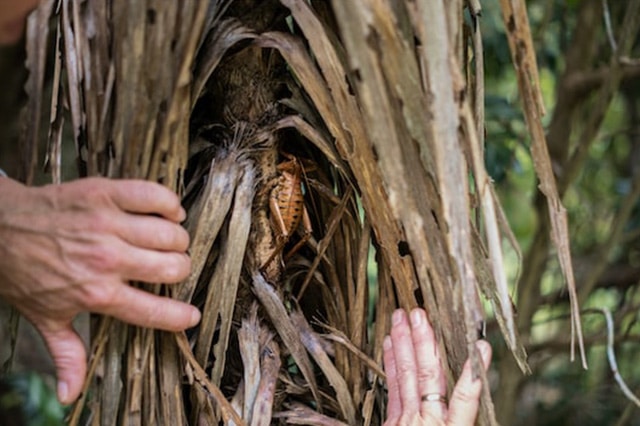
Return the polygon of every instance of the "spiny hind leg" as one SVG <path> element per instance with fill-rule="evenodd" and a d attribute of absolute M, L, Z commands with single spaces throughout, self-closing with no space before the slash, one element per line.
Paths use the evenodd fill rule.
<path fill-rule="evenodd" d="M 285 222 L 278 205 L 278 201 L 276 196 L 272 194 L 269 201 L 270 213 L 275 220 L 274 221 L 278 228 L 275 232 L 276 236 L 276 246 L 269 257 L 260 268 L 263 273 L 279 253 L 281 253 L 289 238 L 289 236 Z"/>
<path fill-rule="evenodd" d="M 301 240 L 297 242 L 295 246 L 289 250 L 283 258 L 285 262 L 288 260 L 307 243 L 312 234 L 313 229 L 311 223 L 309 215 L 307 210 L 303 204 L 302 211 L 302 220 L 303 230 Z"/>

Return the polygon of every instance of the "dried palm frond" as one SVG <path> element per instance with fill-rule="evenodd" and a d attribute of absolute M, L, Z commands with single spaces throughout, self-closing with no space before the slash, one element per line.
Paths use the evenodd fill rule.
<path fill-rule="evenodd" d="M 126 424 L 270 424 L 272 420 L 302 424 L 381 424 L 385 408 L 381 347 L 394 307 L 426 306 L 440 342 L 450 385 L 469 354 L 485 385 L 481 403 L 481 424 L 495 424 L 488 384 L 473 345 L 484 319 L 479 290 L 492 302 L 506 341 L 525 372 L 526 354 L 517 336 L 503 267 L 501 241 L 511 235 L 483 164 L 483 81 L 462 59 L 472 48 L 477 68 L 482 61 L 481 38 L 477 31 L 465 39 L 462 1 L 360 1 L 252 0 L 183 2 L 106 0 L 61 0 L 55 15 L 58 24 L 54 106 L 58 118 L 52 121 L 51 153 L 59 152 L 63 105 L 69 108 L 82 174 L 142 178 L 162 182 L 181 193 L 188 211 L 186 226 L 191 236 L 192 274 L 178 287 L 161 292 L 198 306 L 204 313 L 199 327 L 176 335 L 127 326 L 109 318 L 95 318 L 89 376 L 84 395 L 74 408 L 70 423 Z M 281 222 L 297 223 L 306 211 L 311 229 L 282 229 Z M 44 25 L 53 2 L 44 3 L 38 24 Z M 32 96 L 39 100 L 37 80 L 44 67 L 36 66 Z M 281 163 L 295 159 L 298 171 L 286 174 Z M 278 211 L 277 199 L 294 205 L 293 212 Z M 370 271 L 370 249 L 375 250 L 375 271 Z M 88 420 L 80 420 L 84 407 L 92 411 Z M 478 5 L 472 1 L 472 19 L 477 19 Z M 472 208 L 480 209 L 482 219 L 474 220 Z M 42 44 L 46 34 L 29 34 Z"/>

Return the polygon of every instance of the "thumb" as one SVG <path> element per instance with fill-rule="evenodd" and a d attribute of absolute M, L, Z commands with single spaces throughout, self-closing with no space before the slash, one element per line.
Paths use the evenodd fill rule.
<path fill-rule="evenodd" d="M 447 425 L 469 425 L 474 424 L 479 408 L 479 404 L 482 388 L 482 381 L 479 379 L 474 379 L 470 360 L 468 359 L 464 365 L 462 372 L 459 379 L 454 388 L 449 406 L 449 412 L 447 420 Z M 490 344 L 483 340 L 476 342 L 476 347 L 479 351 L 485 370 L 489 367 L 492 352 Z"/>
<path fill-rule="evenodd" d="M 44 340 L 47 346 L 55 364 L 57 380 L 57 395 L 60 402 L 65 405 L 73 403 L 81 393 L 86 373 L 86 352 L 85 347 L 82 341 L 70 323 L 66 326 L 57 330 L 40 330 Z"/>

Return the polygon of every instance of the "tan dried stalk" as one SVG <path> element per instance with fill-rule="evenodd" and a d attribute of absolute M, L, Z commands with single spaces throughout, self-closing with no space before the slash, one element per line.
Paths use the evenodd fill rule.
<path fill-rule="evenodd" d="M 573 360 L 575 351 L 574 336 L 578 337 L 578 342 L 583 368 L 587 368 L 578 300 L 570 252 L 570 242 L 568 232 L 567 214 L 559 195 L 555 178 L 552 167 L 542 123 L 542 118 L 545 114 L 534 47 L 528 20 L 525 2 L 521 0 L 501 0 L 502 10 L 513 60 L 517 73 L 519 87 L 523 102 L 526 121 L 532 138 L 532 144 L 531 148 L 534 167 L 540 182 L 539 188 L 546 198 L 547 202 L 551 227 L 551 237 L 557 250 L 560 264 L 570 296 L 572 317 L 571 326 L 572 343 L 571 348 L 571 356 Z"/>

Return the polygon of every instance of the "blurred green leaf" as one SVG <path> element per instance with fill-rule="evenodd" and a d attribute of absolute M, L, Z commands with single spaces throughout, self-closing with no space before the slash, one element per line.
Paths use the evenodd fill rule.
<path fill-rule="evenodd" d="M 28 372 L 9 375 L 0 379 L 0 418 L 5 426 L 59 426 L 64 424 L 64 409 L 59 403 L 55 393 L 43 380 L 39 375 L 33 372 Z"/>

